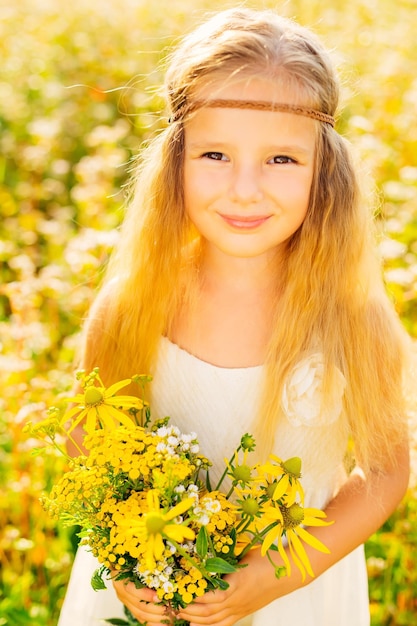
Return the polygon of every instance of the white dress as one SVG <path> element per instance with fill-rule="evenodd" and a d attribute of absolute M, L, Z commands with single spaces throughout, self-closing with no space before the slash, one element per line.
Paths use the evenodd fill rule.
<path fill-rule="evenodd" d="M 172 423 L 179 427 L 182 432 L 197 432 L 201 452 L 214 462 L 213 474 L 224 468 L 224 458 L 230 458 L 242 435 L 249 431 L 258 404 L 263 370 L 263 366 L 246 368 L 225 368 L 214 366 L 198 359 L 164 338 L 161 344 L 151 392 L 152 417 L 157 418 L 169 415 Z M 342 374 L 336 370 L 334 396 L 323 411 L 321 405 L 322 356 L 318 353 L 311 353 L 296 367 L 284 386 L 283 403 L 286 417 L 279 424 L 276 435 L 275 454 L 284 459 L 298 455 L 302 460 L 302 482 L 305 492 L 305 505 L 323 509 L 347 478 L 342 465 L 347 443 L 347 430 L 342 408 L 344 381 Z M 363 546 L 362 545 L 307 586 L 273 602 L 253 615 L 239 622 L 239 626 L 369 626 L 368 586 Z M 86 549 L 79 549 L 77 553 L 58 626 L 98 626 L 106 618 L 123 617 L 123 609 L 110 584 L 107 591 L 94 592 L 90 585 L 91 575 L 99 564 Z"/>

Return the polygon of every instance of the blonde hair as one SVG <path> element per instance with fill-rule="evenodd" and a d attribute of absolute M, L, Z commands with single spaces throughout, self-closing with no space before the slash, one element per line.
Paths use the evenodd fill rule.
<path fill-rule="evenodd" d="M 256 435 L 263 448 L 272 440 L 280 410 L 283 381 L 305 352 L 319 345 L 327 364 L 339 366 L 347 381 L 345 407 L 357 455 L 364 467 L 383 467 L 395 457 L 395 447 L 404 435 L 404 418 L 401 386 L 404 334 L 393 309 L 384 292 L 380 269 L 374 256 L 370 214 L 360 197 L 358 184 L 346 141 L 326 123 L 315 122 L 318 126 L 316 161 L 308 211 L 304 223 L 287 242 L 284 262 L 285 272 L 283 288 L 275 307 L 276 318 L 268 350 L 264 398 L 256 425 Z M 159 337 L 167 332 L 194 274 L 186 270 L 199 262 L 190 255 L 190 242 L 199 240 L 184 210 L 183 179 L 184 124 L 180 118 L 163 130 L 147 148 L 139 165 L 135 189 L 121 231 L 120 241 L 111 261 L 106 280 L 86 327 L 84 366 L 100 366 L 108 383 L 135 373 L 152 373 Z M 188 36 L 172 55 L 166 76 L 166 89 L 170 115 L 179 110 L 203 87 L 218 82 L 219 77 L 260 75 L 283 82 L 296 90 L 301 103 L 332 116 L 336 114 L 339 96 L 338 80 L 327 53 L 312 33 L 289 20 L 268 11 L 234 9 L 221 12 Z M 324 394 L 330 389 L 332 367 L 327 367 Z"/>

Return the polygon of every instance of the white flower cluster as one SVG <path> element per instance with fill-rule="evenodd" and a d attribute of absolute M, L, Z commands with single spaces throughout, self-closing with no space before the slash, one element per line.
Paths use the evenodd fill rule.
<path fill-rule="evenodd" d="M 198 454 L 200 450 L 196 433 L 192 432 L 184 435 L 176 426 L 163 426 L 158 428 L 155 435 L 165 440 L 157 444 L 157 452 L 164 452 L 172 456 L 174 456 L 180 452 L 189 452 L 193 454 Z"/>
<path fill-rule="evenodd" d="M 173 568 L 164 561 L 157 561 L 155 569 L 151 570 L 139 571 L 137 565 L 135 571 L 143 584 L 152 589 L 163 589 L 165 593 L 170 593 L 175 592 L 176 588 L 172 581 L 170 579 L 173 573 Z"/>
<path fill-rule="evenodd" d="M 176 493 L 182 494 L 186 491 L 187 495 L 195 500 L 195 504 L 192 509 L 192 513 L 193 517 L 198 524 L 203 525 L 208 525 L 213 514 L 218 513 L 221 509 L 221 503 L 212 497 L 205 495 L 200 499 L 198 486 L 194 484 L 190 484 L 186 490 L 185 489 L 184 485 L 178 485 L 175 489 Z"/>
<path fill-rule="evenodd" d="M 198 523 L 205 526 L 209 523 L 211 518 L 214 513 L 218 513 L 221 509 L 220 502 L 210 497 L 203 497 L 200 502 L 199 505 L 193 508 L 193 513 Z"/>

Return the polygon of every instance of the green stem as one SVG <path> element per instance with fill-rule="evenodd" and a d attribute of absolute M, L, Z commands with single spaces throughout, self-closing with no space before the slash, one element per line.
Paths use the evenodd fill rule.
<path fill-rule="evenodd" d="M 48 445 L 54 448 L 63 456 L 68 460 L 71 460 L 71 457 L 67 454 L 63 448 L 56 443 L 55 439 L 55 435 L 47 434 L 46 435 L 46 439 L 43 439 L 47 446 Z"/>
<path fill-rule="evenodd" d="M 226 476 L 229 470 L 229 465 L 231 465 L 233 461 L 235 456 L 242 448 L 241 444 L 240 444 L 233 454 L 231 458 L 229 459 L 229 463 L 227 464 L 225 469 L 222 475 L 221 476 L 219 481 L 214 491 L 218 491 Z M 227 498 L 229 498 L 231 494 L 232 492 L 233 494 L 233 488 L 232 488 L 227 496 Z"/>
<path fill-rule="evenodd" d="M 242 551 L 239 556 L 240 559 L 248 553 L 251 548 L 258 544 L 262 543 L 264 537 L 272 528 L 276 526 L 276 522 L 273 522 L 264 529 L 261 533 L 257 533 L 253 534 L 253 537 L 251 541 Z M 269 551 L 266 553 L 269 554 Z M 242 532 L 244 531 L 239 531 Z"/>
<path fill-rule="evenodd" d="M 212 581 L 212 578 L 205 568 L 198 564 L 178 543 L 171 539 L 168 539 L 171 544 L 175 547 L 179 554 L 185 558 L 188 562 L 200 572 L 205 579 Z"/>
<path fill-rule="evenodd" d="M 240 521 L 235 530 L 236 530 L 236 534 L 240 534 L 244 532 L 248 527 L 252 521 L 251 517 L 243 517 Z"/>
<path fill-rule="evenodd" d="M 67 460 L 71 460 L 71 458 L 62 447 L 58 445 L 55 441 L 55 439 L 53 439 L 52 442 L 53 447 L 61 453 Z M 75 442 L 74 443 L 76 446 Z M 81 454 L 81 449 L 80 452 Z"/>
<path fill-rule="evenodd" d="M 217 553 L 216 552 L 211 535 L 208 533 L 207 532 L 208 543 L 210 547 L 211 551 L 211 552 L 213 555 Z"/>
<path fill-rule="evenodd" d="M 173 539 L 169 538 L 168 540 L 176 549 L 178 553 L 182 556 L 196 568 L 205 577 L 207 577 L 207 573 L 204 568 L 201 568 L 189 554 Z"/>

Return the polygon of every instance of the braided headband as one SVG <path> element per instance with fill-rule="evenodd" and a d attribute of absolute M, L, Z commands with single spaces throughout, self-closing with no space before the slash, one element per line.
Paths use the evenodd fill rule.
<path fill-rule="evenodd" d="M 200 108 L 206 107 L 211 108 L 232 108 L 258 110 L 276 112 L 286 112 L 305 116 L 328 124 L 333 128 L 335 125 L 335 118 L 331 115 L 327 114 L 315 109 L 291 104 L 270 102 L 266 101 L 225 99 L 213 99 L 211 100 L 195 100 L 182 106 L 170 117 L 169 122 L 172 123 L 184 118 L 188 114 Z"/>

